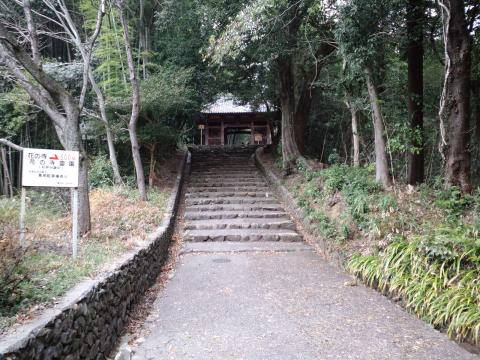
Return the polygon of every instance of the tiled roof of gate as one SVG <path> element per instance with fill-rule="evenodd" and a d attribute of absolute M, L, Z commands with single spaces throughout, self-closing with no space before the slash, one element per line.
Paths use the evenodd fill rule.
<path fill-rule="evenodd" d="M 223 113 L 240 113 L 263 112 L 267 112 L 266 105 L 254 106 L 251 104 L 246 103 L 242 103 L 237 99 L 233 97 L 229 96 L 223 96 L 218 98 L 215 102 L 208 104 L 203 108 L 201 112 L 206 114 Z"/>

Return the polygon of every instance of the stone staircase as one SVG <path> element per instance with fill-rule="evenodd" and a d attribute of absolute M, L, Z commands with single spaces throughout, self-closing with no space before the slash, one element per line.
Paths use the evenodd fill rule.
<path fill-rule="evenodd" d="M 259 172 L 253 162 L 252 155 L 255 148 L 251 147 L 226 148 L 222 147 L 190 148 L 192 155 L 192 167 L 185 197 L 185 240 L 198 242 L 211 241 L 302 241 L 301 237 L 296 231 L 295 226 L 281 205 L 274 196 L 264 178 Z"/>

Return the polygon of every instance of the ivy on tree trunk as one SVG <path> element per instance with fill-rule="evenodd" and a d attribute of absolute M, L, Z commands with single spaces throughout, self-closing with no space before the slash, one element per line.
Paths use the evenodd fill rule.
<path fill-rule="evenodd" d="M 440 148 L 445 164 L 445 181 L 448 186 L 458 186 L 464 192 L 470 192 L 472 189 L 470 169 L 470 154 L 468 149 L 470 138 L 470 91 L 471 69 L 471 39 L 468 29 L 468 25 L 465 17 L 464 2 L 460 0 L 439 0 L 442 17 L 444 45 L 445 49 L 445 70 L 443 91 L 441 97 L 439 114 L 441 139 Z"/>

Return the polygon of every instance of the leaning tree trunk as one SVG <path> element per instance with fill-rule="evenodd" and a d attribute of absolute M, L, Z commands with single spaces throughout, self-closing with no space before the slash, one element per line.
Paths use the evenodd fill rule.
<path fill-rule="evenodd" d="M 139 191 L 141 200 L 146 201 L 147 197 L 144 172 L 139 149 L 140 149 L 136 130 L 140 108 L 140 91 L 134 62 L 129 37 L 128 25 L 125 16 L 123 2 L 119 6 L 120 18 L 121 24 L 123 28 L 123 32 L 127 57 L 127 62 L 130 76 L 130 80 L 132 87 L 132 106 L 131 115 L 128 127 L 132 149 L 132 153 L 137 179 L 137 184 Z"/>
<path fill-rule="evenodd" d="M 373 113 L 374 125 L 375 150 L 376 172 L 376 181 L 382 184 L 385 189 L 392 185 L 392 179 L 389 172 L 388 160 L 387 156 L 385 136 L 385 128 L 379 102 L 379 98 L 377 89 L 374 83 L 371 69 L 366 68 L 365 73 L 370 101 Z"/>
<path fill-rule="evenodd" d="M 445 44 L 445 71 L 443 92 L 441 97 L 439 114 L 441 139 L 440 147 L 445 163 L 445 180 L 447 186 L 459 186 L 463 192 L 470 192 L 472 189 L 470 169 L 470 154 L 468 148 L 470 137 L 469 129 L 470 115 L 470 90 L 471 68 L 471 40 L 468 30 L 465 14 L 464 2 L 457 0 L 439 0 L 442 15 L 444 46 Z"/>
<path fill-rule="evenodd" d="M 89 75 L 89 79 L 97 98 L 101 119 L 104 124 L 107 138 L 107 146 L 108 144 L 110 162 L 112 167 L 114 178 L 114 182 L 118 185 L 122 183 L 122 179 L 121 177 L 114 144 L 114 138 L 111 130 L 106 111 L 105 99 L 101 90 L 95 80 L 93 73 L 90 68 Z"/>
<path fill-rule="evenodd" d="M 83 100 L 76 101 L 68 91 L 59 83 L 43 71 L 40 57 L 34 54 L 39 47 L 34 24 L 29 25 L 30 36 L 28 36 L 33 56 L 18 42 L 18 38 L 12 30 L 0 23 L 0 60 L 19 84 L 52 121 L 60 141 L 65 150 L 76 151 L 80 152 L 78 199 L 79 211 L 79 219 L 78 229 L 80 234 L 87 233 L 91 228 L 88 186 L 88 170 L 87 157 L 81 143 L 79 123 L 80 110 L 83 106 Z M 32 22 L 30 2 L 25 0 L 23 6 L 27 21 Z M 69 15 L 63 1 L 60 5 L 64 14 L 56 14 L 66 20 Z M 89 40 L 92 47 L 98 33 Z M 88 68 L 90 63 L 84 63 L 84 73 Z M 82 83 L 82 95 L 87 84 Z M 101 18 L 103 9 L 99 9 L 99 17 Z"/>
<path fill-rule="evenodd" d="M 415 185 L 424 182 L 424 146 L 423 113 L 423 57 L 424 53 L 423 46 L 423 25 L 425 6 L 425 0 L 408 0 L 407 23 L 408 49 L 407 51 L 408 67 L 408 111 L 411 127 L 414 132 L 419 132 L 420 137 L 414 136 L 412 146 L 417 150 L 409 153 L 408 173 L 407 180 L 409 184 Z"/>

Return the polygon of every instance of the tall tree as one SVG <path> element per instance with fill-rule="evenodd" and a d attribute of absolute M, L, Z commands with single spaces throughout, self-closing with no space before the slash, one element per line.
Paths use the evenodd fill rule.
<path fill-rule="evenodd" d="M 423 58 L 424 54 L 423 43 L 423 26 L 425 19 L 425 0 L 409 0 L 407 6 L 407 50 L 408 72 L 408 111 L 412 132 L 412 144 L 413 150 L 409 154 L 409 160 L 407 180 L 409 184 L 415 185 L 424 181 L 424 151 L 423 108 Z"/>
<path fill-rule="evenodd" d="M 470 129 L 470 91 L 471 69 L 471 38 L 465 12 L 465 4 L 463 0 L 439 0 L 438 2 L 442 16 L 443 34 L 445 53 L 445 68 L 443 92 L 441 97 L 439 114 L 441 139 L 440 148 L 445 164 L 445 180 L 447 185 L 459 186 L 463 192 L 470 192 L 472 189 L 470 169 L 470 155 L 469 151 Z"/>
<path fill-rule="evenodd" d="M 383 117 L 377 81 L 384 57 L 385 47 L 385 38 L 393 11 L 392 2 L 387 0 L 350 0 L 339 7 L 339 20 L 336 30 L 336 36 L 344 61 L 348 63 L 352 72 L 362 74 L 365 80 L 372 110 L 374 134 L 376 173 L 376 180 L 386 188 L 392 185 L 392 179 L 389 169 L 386 145 L 385 123 Z"/>
<path fill-rule="evenodd" d="M 293 169 L 297 160 L 301 158 L 305 145 L 305 132 L 310 111 L 313 85 L 318 78 L 326 56 L 333 52 L 335 48 L 331 39 L 332 22 L 329 15 L 331 12 L 327 1 L 306 1 L 286 0 L 282 1 L 264 0 L 257 0 L 251 2 L 241 10 L 216 40 L 212 47 L 213 57 L 216 62 L 222 64 L 226 62 L 224 58 L 232 58 L 236 60 L 235 64 L 250 67 L 261 64 L 272 71 L 277 95 L 277 99 L 282 113 L 281 130 L 283 168 L 288 173 Z M 241 62 L 248 61 L 247 65 Z"/>
<path fill-rule="evenodd" d="M 88 78 L 96 97 L 101 120 L 105 128 L 109 157 L 113 172 L 114 183 L 118 185 L 122 183 L 122 180 L 118 163 L 114 141 L 114 135 L 111 128 L 109 119 L 107 115 L 105 95 L 98 84 L 94 74 L 93 66 L 89 66 Z M 84 60 L 85 61 L 90 59 L 94 50 L 93 48 L 87 48 L 87 44 L 83 43 L 75 34 L 81 33 L 77 30 L 77 26 L 74 21 L 69 21 L 61 25 L 73 44 L 78 50 Z M 83 26 L 88 29 L 89 18 L 94 16 L 92 13 L 92 2 L 84 2 L 82 5 L 82 11 L 86 18 Z M 99 31 L 102 29 L 102 24 L 100 24 Z M 95 20 L 93 26 L 95 26 Z M 66 27 L 63 25 L 69 25 Z"/>
<path fill-rule="evenodd" d="M 359 128 L 359 124 L 360 112 L 353 98 L 352 90 L 349 86 L 345 91 L 345 103 L 351 115 L 351 121 L 353 153 L 353 165 L 357 167 L 360 165 L 360 145 Z"/>
<path fill-rule="evenodd" d="M 134 163 L 137 181 L 137 185 L 141 200 L 146 201 L 147 199 L 147 195 L 144 172 L 140 152 L 140 147 L 137 134 L 137 126 L 140 109 L 140 88 L 137 76 L 137 70 L 134 62 L 132 48 L 131 49 L 129 30 L 125 12 L 125 0 L 116 0 L 116 4 L 119 10 L 120 21 L 122 26 L 125 45 L 125 50 L 127 57 L 127 63 L 129 72 L 132 91 L 131 112 L 128 128 L 132 150 L 132 154 Z"/>
<path fill-rule="evenodd" d="M 79 125 L 79 117 L 84 105 L 88 82 L 88 74 L 90 66 L 90 60 L 87 56 L 82 63 L 83 71 L 83 81 L 78 99 L 73 96 L 57 81 L 43 70 L 42 61 L 39 55 L 39 45 L 38 32 L 33 15 L 33 11 L 29 0 L 24 0 L 22 7 L 27 23 L 27 32 L 18 26 L 24 20 L 19 18 L 15 8 L 4 6 L 5 9 L 11 9 L 10 17 L 3 18 L 4 22 L 0 22 L 0 60 L 18 83 L 29 95 L 34 101 L 49 117 L 52 121 L 62 146 L 67 150 L 80 151 L 79 178 L 79 232 L 83 234 L 90 230 L 90 212 L 88 188 L 88 170 L 87 157 L 82 144 Z M 67 18 L 71 18 L 69 9 L 63 0 L 59 0 L 54 3 L 48 0 L 42 0 L 44 5 L 55 13 L 57 22 L 67 21 Z M 97 25 L 92 33 L 86 40 L 88 47 L 92 48 L 98 35 L 104 13 L 103 0 L 98 7 Z M 28 50 L 20 40 L 27 33 Z M 14 27 L 11 22 L 12 18 L 16 21 Z M 87 36 L 83 33 L 77 36 Z M 14 28 L 17 32 L 15 37 Z M 48 15 L 39 14 L 44 17 Z"/>

